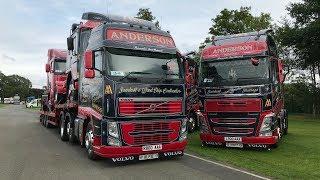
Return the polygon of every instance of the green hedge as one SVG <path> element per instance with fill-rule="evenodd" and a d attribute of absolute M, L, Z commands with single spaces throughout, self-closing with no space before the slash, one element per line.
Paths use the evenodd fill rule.
<path fill-rule="evenodd" d="M 285 106 L 288 111 L 292 113 L 313 113 L 313 110 L 315 110 L 315 113 L 318 114 L 320 113 L 320 88 L 317 88 L 313 85 L 301 82 L 296 83 L 286 84 L 285 84 L 284 88 L 285 94 Z"/>

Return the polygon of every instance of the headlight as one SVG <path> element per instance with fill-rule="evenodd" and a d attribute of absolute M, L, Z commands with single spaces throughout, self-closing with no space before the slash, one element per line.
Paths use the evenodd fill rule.
<path fill-rule="evenodd" d="M 187 119 L 186 118 L 182 120 L 181 131 L 181 133 L 185 132 L 187 129 Z"/>
<path fill-rule="evenodd" d="M 119 138 L 119 134 L 118 127 L 116 122 L 108 122 L 108 135 L 109 135 L 115 138 Z"/>
<path fill-rule="evenodd" d="M 271 136 L 272 134 L 272 129 L 273 119 L 275 115 L 272 113 L 267 115 L 266 115 L 263 120 L 260 130 L 260 136 Z"/>
<path fill-rule="evenodd" d="M 186 139 L 187 137 L 187 118 L 184 118 L 182 121 L 181 128 L 180 132 L 179 141 L 182 141 Z"/>

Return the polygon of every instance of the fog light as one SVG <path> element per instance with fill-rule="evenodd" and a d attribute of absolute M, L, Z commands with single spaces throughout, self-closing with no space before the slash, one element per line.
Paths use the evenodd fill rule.
<path fill-rule="evenodd" d="M 260 133 L 259 136 L 272 136 L 272 132 L 262 132 L 264 133 Z"/>

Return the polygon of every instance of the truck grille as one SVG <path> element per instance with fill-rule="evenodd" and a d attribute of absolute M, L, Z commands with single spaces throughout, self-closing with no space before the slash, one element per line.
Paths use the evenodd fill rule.
<path fill-rule="evenodd" d="M 135 115 L 139 116 L 148 115 L 155 115 L 172 114 L 174 115 L 183 113 L 182 112 L 182 99 L 170 99 L 166 100 L 156 99 L 157 100 L 151 99 L 143 99 L 135 98 L 131 99 L 121 98 L 119 100 L 119 114 L 122 116 L 126 116 Z"/>
<path fill-rule="evenodd" d="M 208 116 L 209 123 L 213 134 L 217 135 L 230 136 L 254 136 L 255 134 L 258 123 L 259 113 L 238 113 L 224 112 L 220 112 L 218 113 L 210 113 Z"/>
<path fill-rule="evenodd" d="M 169 143 L 176 140 L 179 136 L 180 125 L 180 121 L 159 122 L 147 122 L 143 121 L 145 122 L 130 122 L 122 123 L 121 125 L 123 142 L 124 141 L 127 145 L 136 146 L 148 144 L 160 144 Z"/>

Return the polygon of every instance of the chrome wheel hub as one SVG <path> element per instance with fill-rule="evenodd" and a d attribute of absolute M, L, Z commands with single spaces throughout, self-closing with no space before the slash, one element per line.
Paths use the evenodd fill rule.
<path fill-rule="evenodd" d="M 69 121 L 67 124 L 67 134 L 70 135 L 71 129 L 71 123 Z"/>
<path fill-rule="evenodd" d="M 62 137 L 64 130 L 63 124 L 59 125 L 61 126 L 60 129 L 60 134 Z"/>
<path fill-rule="evenodd" d="M 85 140 L 85 145 L 89 152 L 90 150 L 91 152 L 91 146 L 93 142 L 93 134 L 92 130 L 90 130 L 86 133 Z"/>

